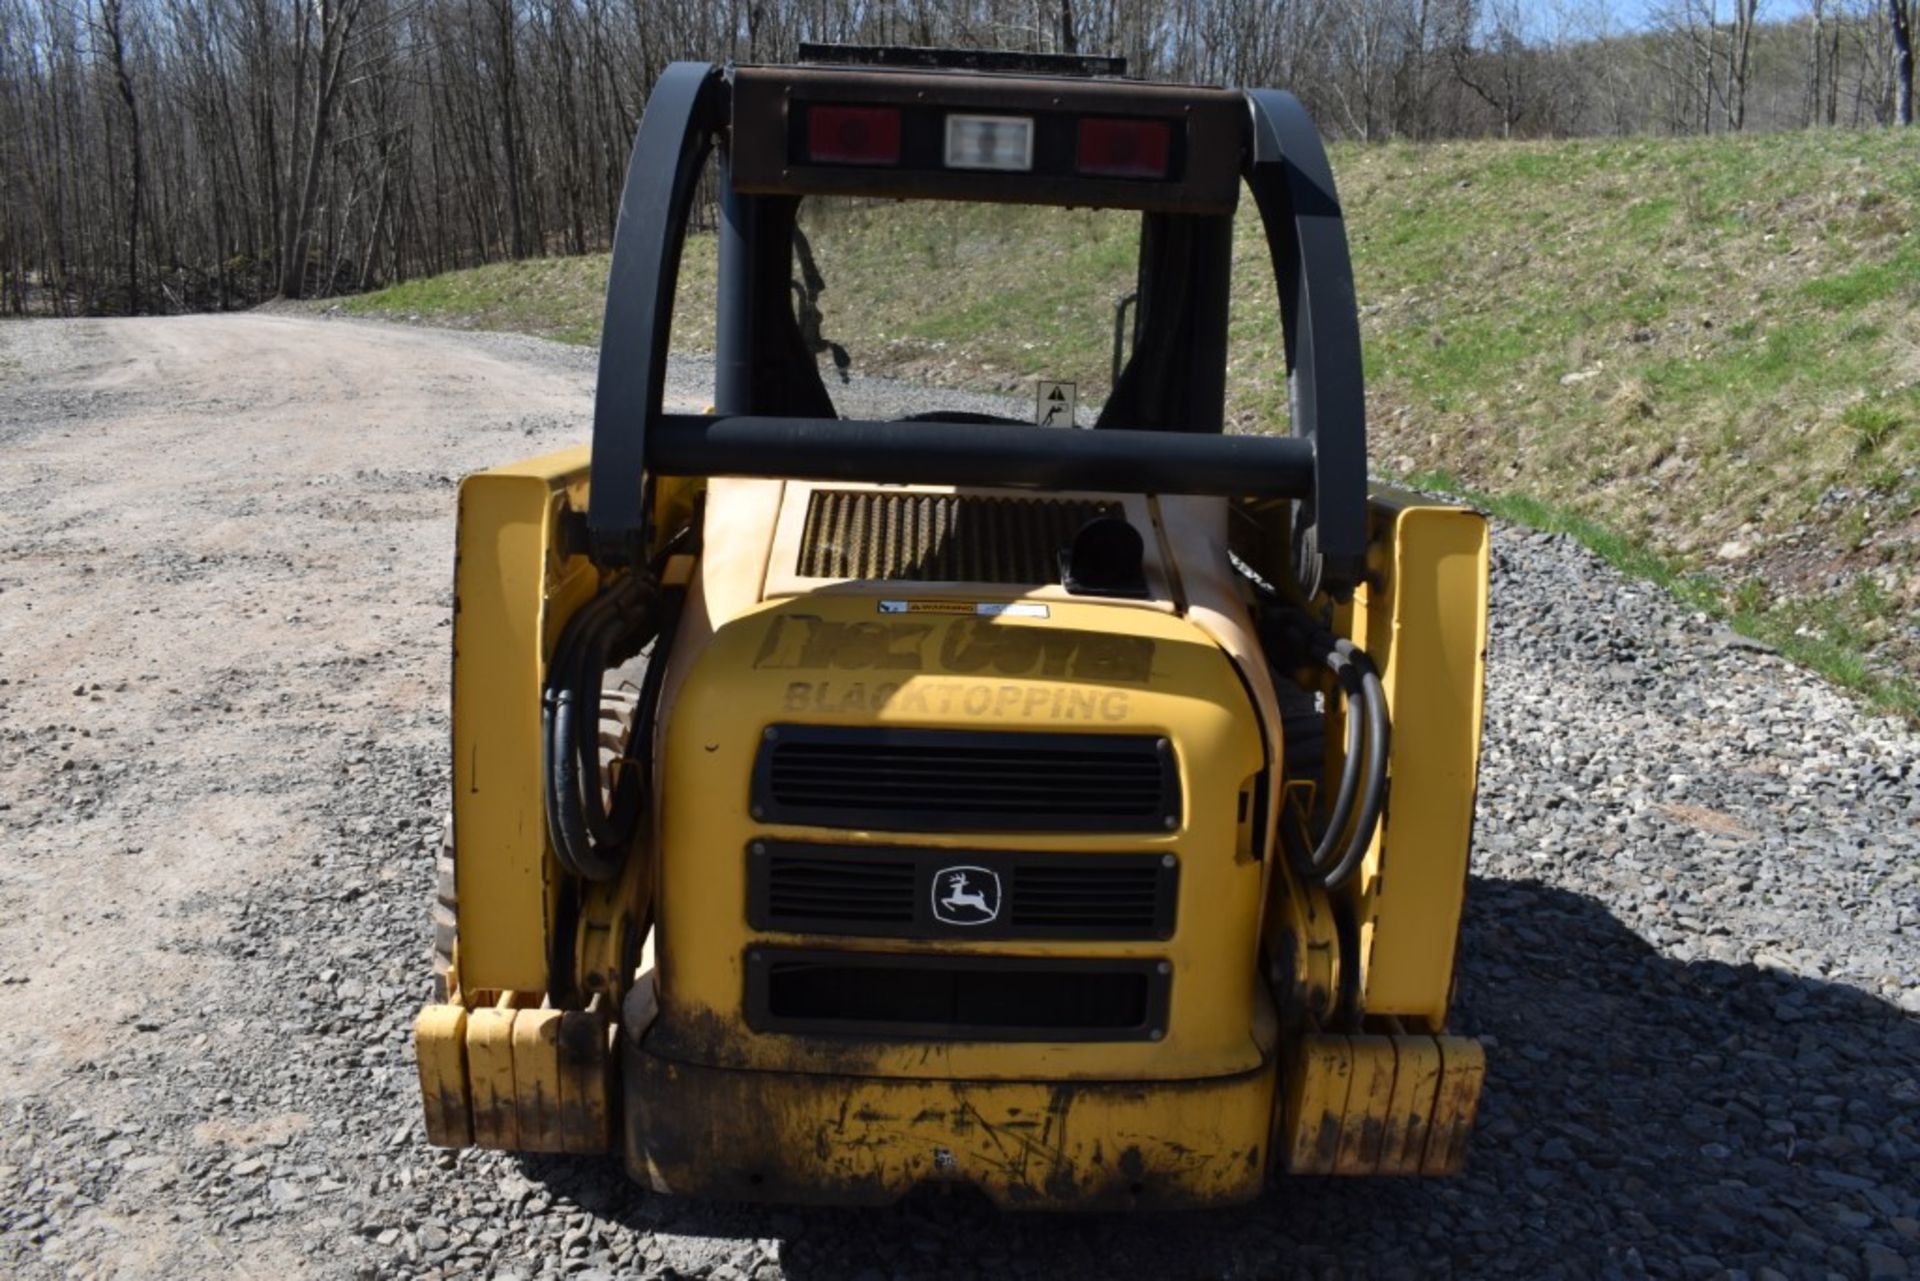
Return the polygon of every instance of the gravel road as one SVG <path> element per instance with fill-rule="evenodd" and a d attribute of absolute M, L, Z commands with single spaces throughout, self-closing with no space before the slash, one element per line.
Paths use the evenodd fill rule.
<path fill-rule="evenodd" d="M 1488 729 L 1456 1025 L 1489 1041 L 1492 1069 L 1469 1173 L 1452 1182 L 1290 1182 L 1246 1210 L 1167 1217 L 1007 1218 L 965 1195 L 929 1196 L 883 1212 L 828 1212 L 699 1204 L 641 1195 L 613 1163 L 435 1152 L 420 1142 L 409 1021 L 428 988 L 426 910 L 445 781 L 445 683 L 454 484 L 462 472 L 579 440 L 589 411 L 590 356 L 531 340 L 255 314 L 158 320 L 0 323 L 0 1276 L 678 1276 L 740 1281 L 780 1278 L 1432 1276 L 1920 1278 L 1920 740 L 1553 537 L 1498 530 Z M 676 369 L 675 402 L 699 405 L 704 369 Z"/>

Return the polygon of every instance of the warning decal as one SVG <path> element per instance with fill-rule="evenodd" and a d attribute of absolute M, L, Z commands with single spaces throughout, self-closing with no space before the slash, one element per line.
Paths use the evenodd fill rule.
<path fill-rule="evenodd" d="M 1073 382 L 1049 381 L 1043 380 L 1036 383 L 1036 399 L 1035 422 L 1041 426 L 1071 427 L 1076 426 L 1077 384 Z"/>

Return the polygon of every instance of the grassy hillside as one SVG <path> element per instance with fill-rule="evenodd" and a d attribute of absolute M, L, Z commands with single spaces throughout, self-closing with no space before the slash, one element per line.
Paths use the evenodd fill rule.
<path fill-rule="evenodd" d="M 1566 531 L 1888 706 L 1920 715 L 1920 145 L 1920 134 L 1885 131 L 1704 139 L 1338 148 L 1333 159 L 1349 214 L 1363 314 L 1375 458 L 1382 471 L 1473 495 L 1502 514 Z M 856 369 L 982 390 L 1015 390 L 1037 375 L 1104 368 L 1113 299 L 1129 287 L 1133 227 L 1118 215 L 878 204 L 826 212 L 814 225 L 826 335 L 853 350 Z M 603 257 L 497 266 L 412 283 L 344 303 L 345 310 L 595 340 L 606 263 Z M 1238 223 L 1229 413 L 1240 430 L 1284 429 L 1284 397 L 1270 271 L 1248 208 Z M 675 345 L 698 349 L 710 342 L 711 240 L 692 240 Z"/>

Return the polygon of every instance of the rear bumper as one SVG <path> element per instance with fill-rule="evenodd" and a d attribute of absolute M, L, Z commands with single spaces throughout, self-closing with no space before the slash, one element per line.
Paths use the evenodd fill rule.
<path fill-rule="evenodd" d="M 565 1012 L 519 1006 L 509 999 L 471 1011 L 453 1004 L 427 1006 L 415 1026 L 427 1139 L 438 1146 L 583 1153 L 622 1147 L 630 1174 L 657 1191 L 698 1197 L 841 1205 L 888 1203 L 927 1183 L 972 1183 L 1002 1207 L 1039 1210 L 1164 1209 L 1235 1204 L 1256 1197 L 1269 1174 L 1445 1175 L 1462 1165 L 1486 1067 L 1479 1043 L 1452 1036 L 1302 1034 L 1249 1072 L 1196 1079 L 1101 1079 L 975 1080 L 743 1069 L 695 1063 L 661 1053 L 646 1000 L 629 1000 L 627 1026 L 615 1026 L 603 1011 Z"/>
<path fill-rule="evenodd" d="M 624 1148 L 630 1174 L 657 1191 L 710 1198 L 847 1205 L 888 1203 L 926 1183 L 971 1183 L 1002 1207 L 1049 1210 L 1172 1208 L 1238 1203 L 1257 1197 L 1266 1177 L 1276 1075 L 1271 1064 L 1241 1075 L 1185 1081 L 1118 1082 L 1101 1080 L 979 1081 L 863 1077 L 718 1068 L 667 1059 L 626 1036 L 620 1053 L 625 1100 Z"/>

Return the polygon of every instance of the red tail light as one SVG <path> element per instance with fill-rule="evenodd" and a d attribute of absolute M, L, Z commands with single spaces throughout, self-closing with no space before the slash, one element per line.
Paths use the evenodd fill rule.
<path fill-rule="evenodd" d="M 901 112 L 892 108 L 835 106 L 812 106 L 808 112 L 808 159 L 815 163 L 881 166 L 899 164 L 901 152 Z"/>
<path fill-rule="evenodd" d="M 1171 127 L 1168 122 L 1152 120 L 1084 118 L 1078 125 L 1077 170 L 1084 175 L 1133 178 L 1164 178 L 1169 174 L 1171 149 Z"/>

